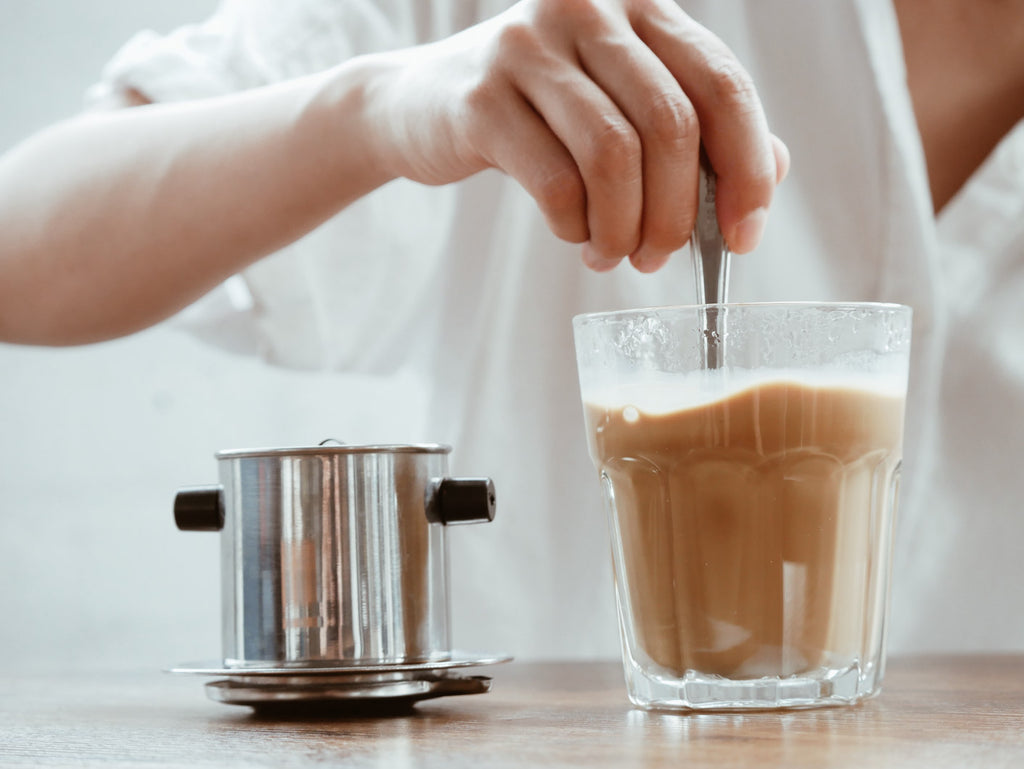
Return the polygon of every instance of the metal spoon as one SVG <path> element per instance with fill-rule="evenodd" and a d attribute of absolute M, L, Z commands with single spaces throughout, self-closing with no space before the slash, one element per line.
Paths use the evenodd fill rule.
<path fill-rule="evenodd" d="M 730 252 L 719 227 L 716 208 L 716 176 L 702 145 L 700 153 L 698 213 L 694 231 L 690 241 L 697 289 L 697 303 L 704 306 L 704 367 L 711 369 L 720 368 L 724 361 L 724 308 L 718 306 L 727 302 L 727 293 L 729 274 Z"/>

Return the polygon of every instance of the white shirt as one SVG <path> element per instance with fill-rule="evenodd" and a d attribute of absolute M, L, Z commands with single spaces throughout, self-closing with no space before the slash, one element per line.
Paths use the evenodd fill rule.
<path fill-rule="evenodd" d="M 765 238 L 755 254 L 734 259 L 730 293 L 734 300 L 880 300 L 910 304 L 915 310 L 914 345 L 889 649 L 1024 649 L 1024 613 L 1012 608 L 1024 582 L 1024 517 L 1020 513 L 1024 409 L 1024 124 L 1009 135 L 935 222 L 923 154 L 905 82 L 898 22 L 888 0 L 795 3 L 784 0 L 693 0 L 685 8 L 727 42 L 755 78 L 773 130 L 786 141 L 793 155 L 793 170 L 778 192 Z M 263 356 L 273 364 L 385 373 L 413 366 L 432 387 L 426 431 L 409 439 L 451 443 L 455 473 L 493 476 L 500 496 L 496 523 L 452 536 L 453 636 L 459 648 L 508 650 L 521 657 L 613 656 L 618 649 L 606 521 L 584 439 L 569 320 L 580 312 L 693 302 L 693 277 L 685 252 L 652 277 L 623 266 L 602 276 L 582 268 L 577 249 L 552 237 L 534 203 L 514 182 L 494 171 L 457 185 L 434 189 L 399 180 L 366 197 L 305 238 L 225 284 L 175 321 L 217 344 Z M 133 86 L 157 102 L 210 96 L 321 70 L 355 54 L 433 40 L 504 9 L 508 1 L 406 0 L 227 0 L 211 21 L 162 37 L 140 34 L 117 55 L 97 90 Z"/>

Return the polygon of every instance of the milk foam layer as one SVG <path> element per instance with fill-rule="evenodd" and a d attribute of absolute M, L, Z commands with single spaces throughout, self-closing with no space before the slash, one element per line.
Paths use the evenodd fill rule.
<path fill-rule="evenodd" d="M 875 394 L 885 397 L 902 398 L 906 388 L 906 370 L 894 367 L 890 370 L 867 372 L 832 369 L 801 370 L 795 369 L 742 369 L 704 370 L 682 373 L 651 372 L 631 375 L 629 383 L 597 384 L 586 388 L 581 395 L 585 405 L 601 408 L 621 408 L 630 406 L 647 414 L 656 415 L 690 409 L 724 400 L 756 387 L 777 384 L 787 384 L 819 389 L 849 390 Z"/>

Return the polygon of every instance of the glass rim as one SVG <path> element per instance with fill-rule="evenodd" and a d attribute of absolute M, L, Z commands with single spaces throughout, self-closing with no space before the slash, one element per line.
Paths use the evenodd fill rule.
<path fill-rule="evenodd" d="M 835 310 L 850 309 L 885 311 L 896 313 L 912 313 L 912 307 L 902 303 L 874 301 L 762 301 L 758 302 L 729 302 L 714 304 L 693 304 L 654 306 L 576 314 L 572 320 L 574 327 L 592 321 L 606 319 L 625 318 L 630 316 L 677 311 L 701 311 L 710 308 L 730 309 L 735 308 L 760 309 L 782 309 L 787 308 L 798 309 L 803 308 L 808 309 Z"/>

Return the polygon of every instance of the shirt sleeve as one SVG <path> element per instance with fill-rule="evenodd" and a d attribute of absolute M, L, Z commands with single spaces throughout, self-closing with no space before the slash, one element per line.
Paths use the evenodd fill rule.
<path fill-rule="evenodd" d="M 232 2 L 224 2 L 209 20 L 180 28 L 167 35 L 160 35 L 151 30 L 143 30 L 132 37 L 114 56 L 105 67 L 100 80 L 87 91 L 85 99 L 87 108 L 101 104 L 120 93 L 132 90 L 139 92 L 152 102 L 170 102 L 218 96 L 267 83 L 266 78 L 254 61 L 245 38 L 243 19 L 234 11 Z"/>
<path fill-rule="evenodd" d="M 394 367 L 393 356 L 383 355 L 415 320 L 394 307 L 416 308 L 431 281 L 453 213 L 453 192 L 397 180 L 354 204 L 304 238 L 232 277 L 170 320 L 170 324 L 220 348 L 291 367 L 344 369 L 362 371 Z M 426 0 L 224 0 L 209 19 L 163 35 L 144 30 L 128 41 L 106 66 L 101 79 L 86 95 L 87 105 L 99 106 L 133 90 L 158 103 L 208 98 L 291 79 L 327 69 L 355 55 L 403 47 L 439 38 L 477 20 L 477 3 Z"/>
<path fill-rule="evenodd" d="M 356 55 L 414 45 L 438 39 L 476 22 L 502 5 L 486 9 L 471 0 L 288 0 L 222 0 L 215 13 L 203 22 L 185 26 L 165 36 L 148 30 L 139 32 L 122 47 L 105 68 L 100 82 L 87 92 L 87 103 L 98 103 L 120 90 L 134 89 L 155 103 L 209 97 L 275 82 L 326 69 Z"/>

